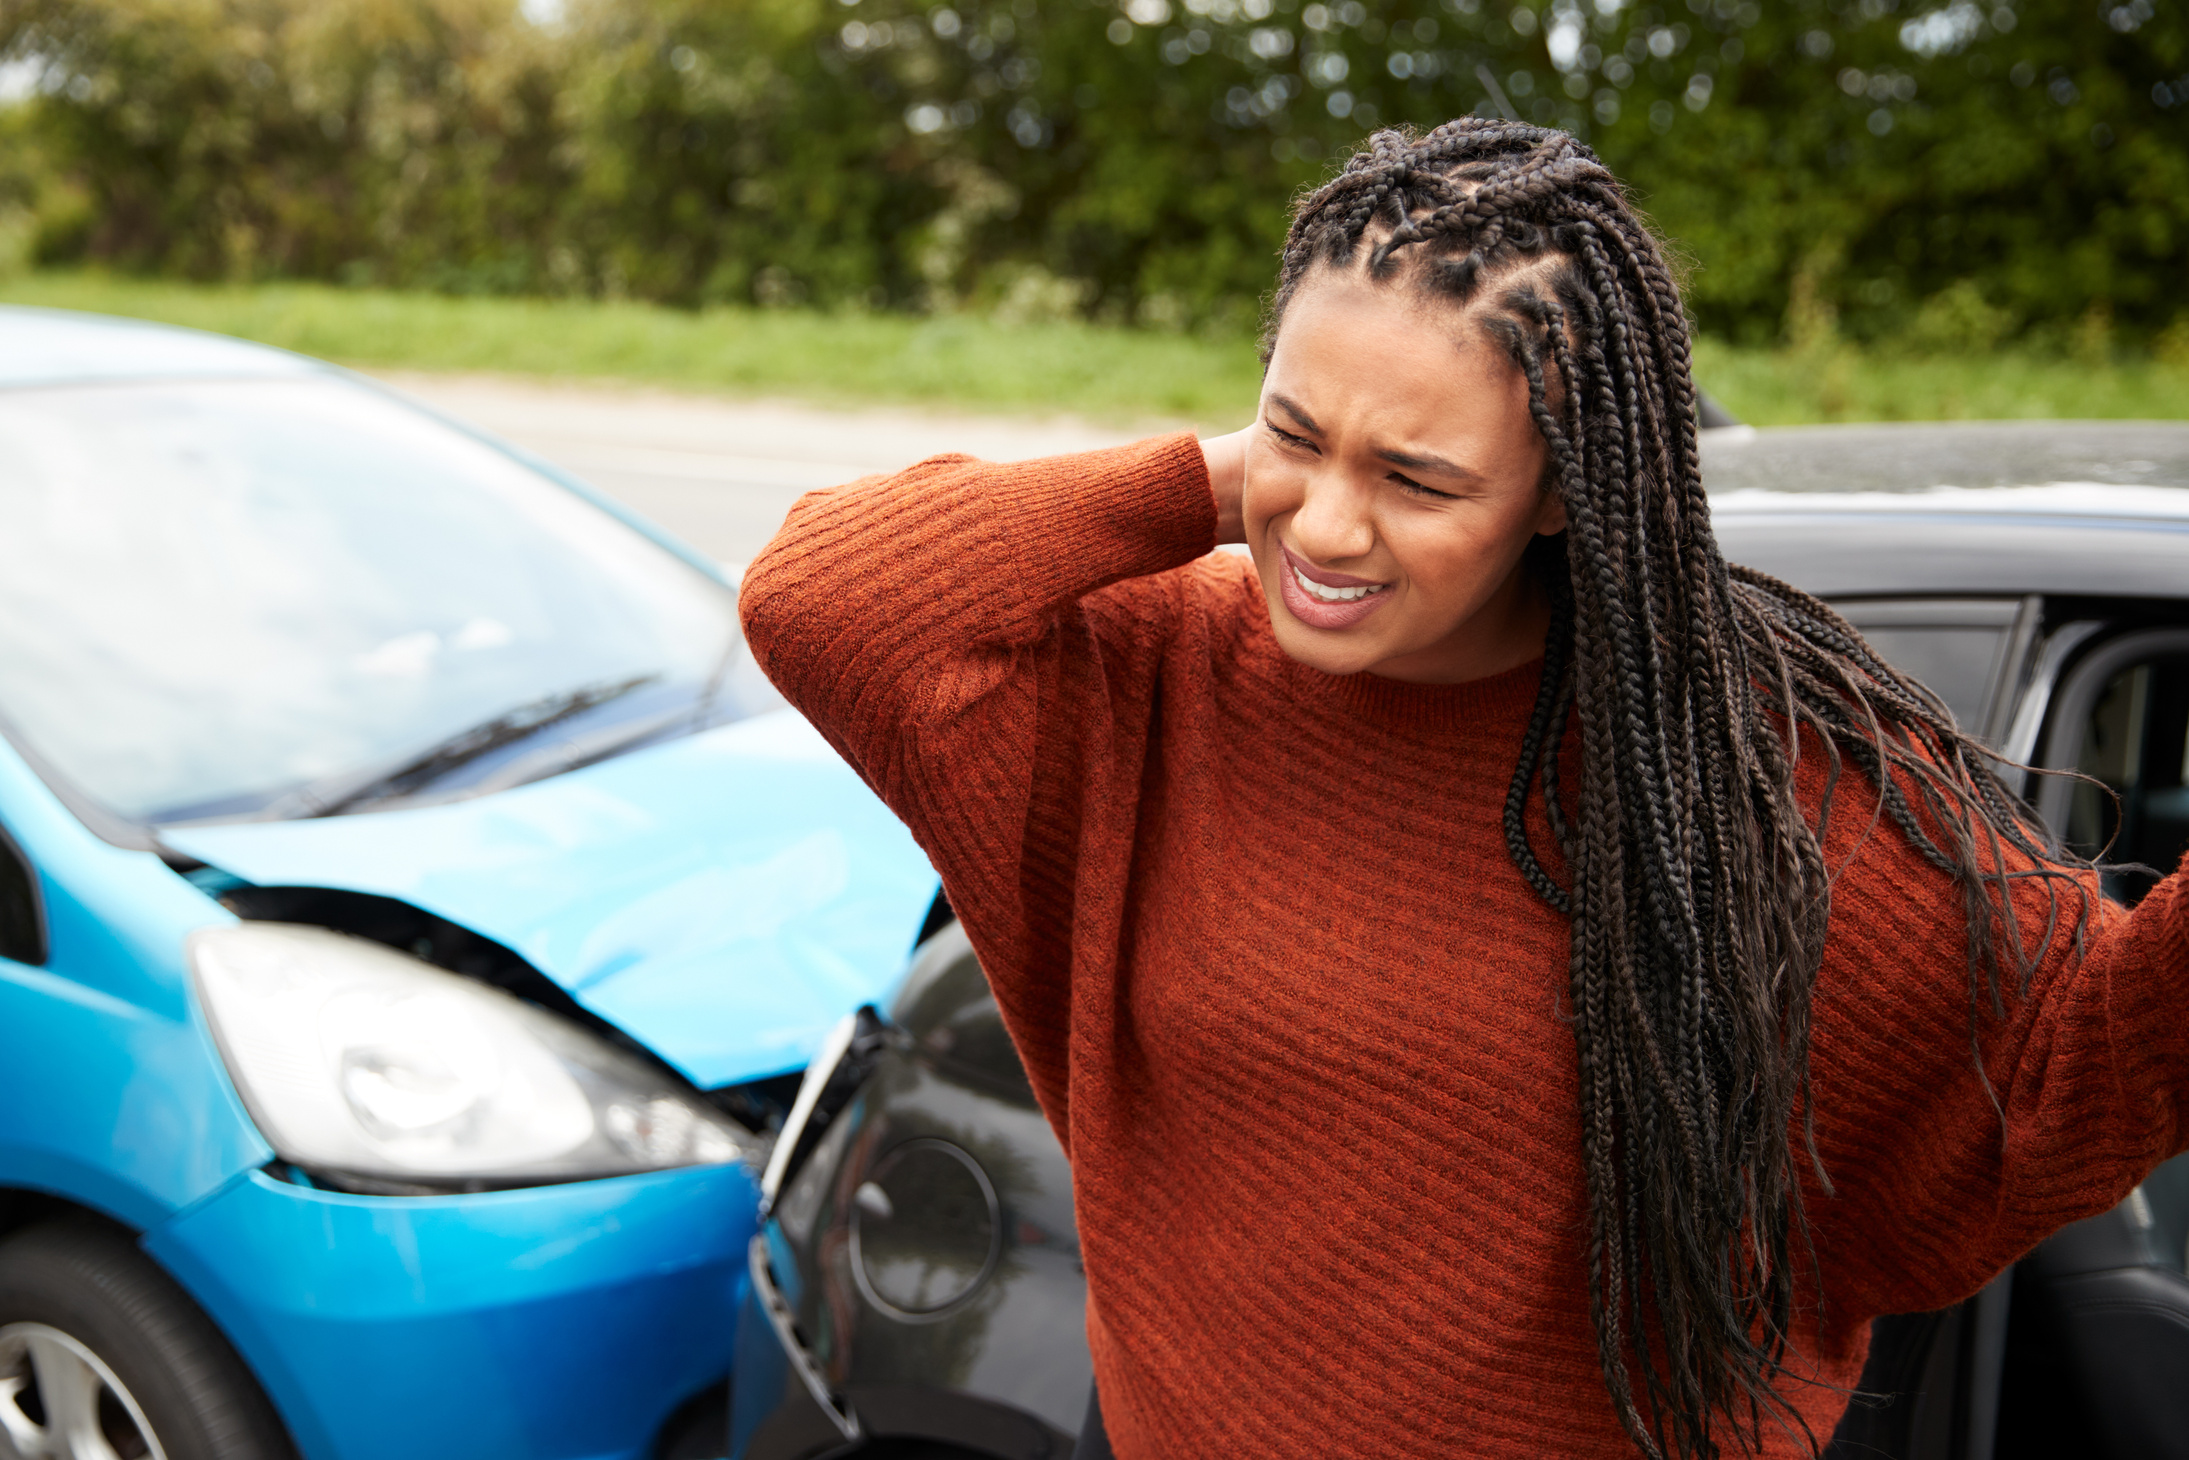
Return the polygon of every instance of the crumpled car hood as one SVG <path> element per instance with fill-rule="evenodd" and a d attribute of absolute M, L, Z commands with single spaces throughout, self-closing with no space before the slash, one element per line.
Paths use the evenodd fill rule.
<path fill-rule="evenodd" d="M 900 976 L 939 881 L 908 833 L 805 720 L 785 709 L 496 794 L 444 805 L 310 820 L 208 826 L 162 832 L 164 844 L 255 885 L 343 888 L 401 899 L 509 946 L 594 1012 L 633 1035 L 704 1088 L 777 1074 L 803 1066 L 834 1021 L 861 1003 L 883 1001 Z"/>

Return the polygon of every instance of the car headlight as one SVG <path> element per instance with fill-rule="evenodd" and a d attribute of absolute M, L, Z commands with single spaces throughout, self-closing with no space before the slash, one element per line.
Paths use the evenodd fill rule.
<path fill-rule="evenodd" d="M 306 1170 L 428 1184 L 553 1182 L 758 1157 L 751 1137 L 658 1070 L 568 1021 L 471 979 L 443 971 L 377 943 L 308 926 L 248 922 L 192 934 L 188 956 L 199 998 L 234 1083 L 264 1136 L 284 1159 Z"/>

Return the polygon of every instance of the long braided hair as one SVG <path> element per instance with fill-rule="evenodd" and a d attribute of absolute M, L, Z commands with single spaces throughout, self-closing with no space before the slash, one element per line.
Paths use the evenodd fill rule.
<path fill-rule="evenodd" d="M 2035 819 L 1934 694 L 1889 668 L 1837 612 L 1785 583 L 1725 563 L 1712 535 L 1700 471 L 1689 336 L 1673 274 L 1609 170 L 1571 136 L 1522 124 L 1465 118 L 1423 136 L 1379 131 L 1333 180 L 1300 200 L 1287 238 L 1265 351 L 1289 302 L 1317 269 L 1356 269 L 1469 307 L 1522 372 L 1569 528 L 1538 562 L 1554 605 L 1541 688 L 1510 785 L 1504 825 L 1511 856 L 1544 901 L 1572 920 L 1570 1016 L 1577 1048 L 1588 1209 L 1588 1284 L 1603 1376 L 1622 1423 L 1643 1454 L 1696 1457 L 1759 1449 L 1764 1426 L 1806 1428 L 1774 1387 L 1787 1361 L 1799 1255 L 1806 1256 L 1795 1130 L 1820 1182 L 1807 1082 L 1811 1002 L 1829 920 L 1830 875 L 1793 787 L 1800 726 L 1822 741 L 1834 786 L 1846 757 L 1878 788 L 1881 814 L 1961 887 L 1968 920 L 1972 1047 L 1983 1010 L 2000 1011 L 2002 981 L 2022 982 L 2055 933 L 2060 883 L 2087 892 L 2047 857 Z M 1561 886 L 1528 842 L 1524 810 L 1539 792 L 1571 882 Z M 2051 906 L 2041 933 L 2018 926 L 2009 884 L 2042 877 Z M 1558 783 L 1558 746 L 1577 719 L 1582 753 L 1570 816 Z"/>

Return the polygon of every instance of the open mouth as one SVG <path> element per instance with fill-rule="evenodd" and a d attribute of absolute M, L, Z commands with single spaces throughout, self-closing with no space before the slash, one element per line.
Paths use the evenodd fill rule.
<path fill-rule="evenodd" d="M 1384 591 L 1389 584 L 1370 584 L 1341 587 L 1327 586 L 1310 578 L 1298 568 L 1288 562 L 1287 566 L 1302 589 L 1311 597 L 1320 602 L 1333 603 L 1351 602 Z"/>
<path fill-rule="evenodd" d="M 1280 599 L 1293 618 L 1310 627 L 1332 630 L 1349 628 L 1379 607 L 1389 596 L 1389 584 L 1313 567 L 1280 542 L 1281 563 L 1278 582 Z"/>

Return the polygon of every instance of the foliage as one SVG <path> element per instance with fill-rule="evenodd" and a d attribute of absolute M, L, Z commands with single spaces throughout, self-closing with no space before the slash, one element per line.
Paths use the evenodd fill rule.
<path fill-rule="evenodd" d="M 85 204 L 49 225 L 38 247 L 44 258 L 82 256 L 200 276 L 294 273 L 326 277 L 362 265 L 416 276 L 434 267 L 470 267 L 520 251 L 544 219 L 548 199 L 509 184 L 538 169 L 553 147 L 553 86 L 542 56 L 491 0 L 452 0 L 438 5 L 315 5 L 266 0 L 17 0 L 5 11 L 14 51 L 41 65 L 44 93 L 34 100 L 36 135 L 84 195 Z"/>
<path fill-rule="evenodd" d="M 1704 330 L 1747 343 L 1869 341 L 1940 355 L 2009 342 L 2091 360 L 2189 328 L 2179 289 L 2189 251 L 2189 15 L 2151 0 L 1652 0 L 565 0 L 558 13 L 508 0 L 12 0 L 0 10 L 0 56 L 36 80 L 26 104 L 0 110 L 0 253 L 218 278 L 306 277 L 443 290 L 941 311 L 976 304 L 1017 320 L 1072 316 L 1239 333 L 1269 282 L 1288 203 L 1374 126 L 1502 107 L 1576 131 L 1627 178 L 1691 264 L 1689 299 Z"/>
<path fill-rule="evenodd" d="M 1082 415 L 1133 425 L 1184 420 L 1208 429 L 1232 429 L 1251 415 L 1261 373 L 1248 336 L 1160 332 L 1060 320 L 1011 323 L 967 312 L 936 317 L 712 306 L 696 311 L 628 301 L 464 297 L 309 284 L 195 285 L 94 273 L 43 271 L 0 280 L 0 302 L 99 311 L 210 329 L 365 367 L 616 379 L 687 389 L 730 389 L 840 403 L 893 401 L 995 411 L 1053 411 L 1063 404 Z M 2017 351 L 1927 360 L 1858 349 L 1841 339 L 1807 350 L 1755 349 L 1704 339 L 1696 347 L 1697 379 L 1741 419 L 1762 425 L 1858 420 L 2044 417 L 2189 418 L 2189 348 L 2170 361 L 2089 365 Z"/>
<path fill-rule="evenodd" d="M 1202 314 L 1265 289 L 1286 201 L 1375 124 L 1432 125 L 1455 113 L 1503 106 L 1581 135 L 1627 179 L 1694 265 L 1688 298 L 1705 328 L 1755 341 L 1778 336 L 1798 292 L 1822 312 L 1815 321 L 1869 339 L 1905 334 L 1926 303 L 1998 321 L 1993 339 L 2035 323 L 2064 341 L 2078 323 L 2107 316 L 2145 336 L 2172 318 L 2189 249 L 2189 27 L 2179 9 L 2061 3 L 1986 8 L 1961 0 L 1911 16 L 1893 0 L 1687 0 L 1679 5 L 1570 0 L 1505 8 L 1495 0 L 1390 0 L 1295 6 L 1292 0 L 1128 1 L 1124 12 L 1070 0 L 956 0 L 957 9 L 931 9 L 924 0 L 854 0 L 831 43 L 846 73 L 903 96 L 917 145 L 937 156 L 968 157 L 1008 187 L 1017 206 L 979 220 L 974 260 L 1026 259 L 1158 318 Z"/>

